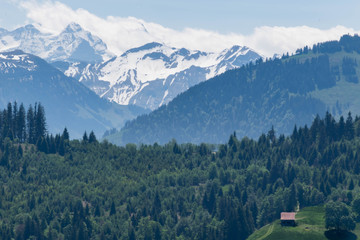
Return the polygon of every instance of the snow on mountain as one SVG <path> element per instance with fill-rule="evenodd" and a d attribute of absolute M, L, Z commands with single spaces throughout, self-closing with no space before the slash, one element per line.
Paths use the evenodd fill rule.
<path fill-rule="evenodd" d="M 11 51 L 17 49 L 36 55 L 46 60 L 62 71 L 65 75 L 73 77 L 88 87 L 101 97 L 122 105 L 134 104 L 149 109 L 155 109 L 162 105 L 166 104 L 179 94 L 185 91 L 190 87 L 224 72 L 254 60 L 262 56 L 247 47 L 235 46 L 218 53 L 176 48 L 157 42 L 152 42 L 139 47 L 130 49 L 118 56 L 111 54 L 102 40 L 83 29 L 78 23 L 70 23 L 60 34 L 41 33 L 34 25 L 29 25 L 10 31 L 0 28 L 0 51 Z M 147 32 L 145 26 L 136 30 Z"/>
<path fill-rule="evenodd" d="M 108 60 L 112 55 L 107 49 L 106 44 L 99 38 L 93 35 L 89 32 L 85 30 L 79 25 L 75 23 L 71 23 L 58 35 L 47 34 L 41 32 L 32 25 L 27 25 L 14 30 L 15 31 L 8 31 L 4 29 L 0 29 L 0 51 L 11 51 L 17 49 L 21 49 L 22 51 L 36 55 L 50 62 L 59 61 L 84 61 L 93 63 Z"/>
<path fill-rule="evenodd" d="M 64 71 L 66 75 L 74 77 L 94 91 L 99 95 L 112 101 L 123 105 L 132 104 L 151 109 L 155 109 L 162 105 L 167 103 L 179 94 L 185 91 L 192 86 L 213 77 L 226 71 L 240 66 L 244 64 L 257 59 L 261 56 L 252 50 L 246 47 L 234 46 L 219 53 L 211 53 L 193 50 L 173 48 L 160 43 L 153 42 L 137 48 L 130 49 L 121 55 L 111 59 L 103 64 L 88 64 L 74 63 L 67 66 L 57 66 Z"/>
<path fill-rule="evenodd" d="M 35 71 L 38 67 L 30 57 L 29 59 L 29 55 L 28 55 L 23 52 L 18 50 L 19 51 L 13 51 L 12 54 L 6 53 L 0 53 L 0 72 L 13 73 L 18 70 L 22 71 L 20 70 L 31 72 Z"/>

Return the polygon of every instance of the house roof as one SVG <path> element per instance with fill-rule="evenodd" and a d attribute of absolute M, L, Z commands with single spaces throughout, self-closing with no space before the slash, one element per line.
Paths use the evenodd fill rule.
<path fill-rule="evenodd" d="M 294 212 L 281 212 L 281 220 L 295 220 L 295 217 L 296 213 Z"/>

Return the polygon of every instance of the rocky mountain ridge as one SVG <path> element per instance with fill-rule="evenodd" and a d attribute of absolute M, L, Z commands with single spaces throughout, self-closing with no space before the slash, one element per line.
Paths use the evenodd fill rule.
<path fill-rule="evenodd" d="M 199 83 L 231 69 L 237 68 L 250 61 L 254 61 L 262 56 L 244 46 L 234 46 L 217 53 L 193 50 L 168 46 L 163 43 L 152 42 L 139 47 L 130 49 L 118 56 L 111 53 L 106 44 L 98 37 L 83 29 L 79 24 L 71 23 L 60 34 L 41 33 L 34 25 L 29 25 L 10 31 L 4 29 L 0 30 L 0 51 L 11 51 L 17 49 L 39 56 L 52 64 L 68 76 L 77 79 L 101 97 L 122 105 L 134 104 L 144 108 L 153 110 L 167 103 L 179 94 Z"/>

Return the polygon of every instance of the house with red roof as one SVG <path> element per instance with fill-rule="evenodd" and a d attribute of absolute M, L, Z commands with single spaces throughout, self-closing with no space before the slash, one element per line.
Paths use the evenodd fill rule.
<path fill-rule="evenodd" d="M 294 226 L 296 225 L 295 221 L 295 217 L 296 213 L 294 212 L 281 212 L 281 225 L 284 226 Z"/>

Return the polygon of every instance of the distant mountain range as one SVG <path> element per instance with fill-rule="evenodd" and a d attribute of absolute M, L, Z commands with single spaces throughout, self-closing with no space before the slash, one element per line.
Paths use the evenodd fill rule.
<path fill-rule="evenodd" d="M 167 103 L 182 92 L 199 83 L 231 69 L 237 68 L 262 56 L 247 47 L 234 46 L 219 53 L 202 52 L 183 48 L 179 49 L 159 43 L 153 42 L 140 47 L 131 49 L 118 56 L 111 53 L 103 41 L 75 23 L 71 23 L 60 34 L 56 35 L 42 33 L 31 24 L 12 31 L 0 29 L 0 51 L 9 51 L 17 49 L 39 56 L 51 63 L 68 76 L 73 77 L 88 87 L 101 97 L 122 105 L 133 104 L 145 108 L 153 110 Z"/>
<path fill-rule="evenodd" d="M 104 63 L 94 64 L 72 63 L 65 64 L 57 62 L 53 64 L 67 74 L 66 75 L 74 77 L 94 91 L 100 96 L 123 105 L 132 104 L 153 110 L 167 103 L 182 92 L 199 83 L 231 69 L 242 66 L 250 61 L 258 59 L 261 56 L 246 47 L 235 46 L 220 53 L 209 53 L 198 51 L 193 51 L 183 48 L 182 49 L 172 48 L 159 43 L 153 42 L 140 47 L 128 50 L 123 54 L 112 59 Z"/>
<path fill-rule="evenodd" d="M 135 120 L 128 122 L 121 131 L 108 137 L 110 141 L 119 144 L 123 144 L 131 142 L 151 144 L 155 142 L 165 143 L 174 138 L 179 142 L 195 142 L 222 143 L 227 141 L 229 135 L 235 131 L 240 138 L 245 136 L 256 138 L 270 130 L 273 126 L 276 132 L 287 134 L 292 132 L 295 124 L 301 125 L 310 124 L 317 114 L 323 115 L 327 110 L 335 117 L 350 111 L 354 114 L 360 114 L 360 86 L 359 82 L 360 70 L 360 37 L 345 35 L 338 41 L 333 41 L 315 45 L 311 48 L 307 47 L 298 50 L 298 54 L 290 57 L 285 56 L 280 59 L 275 59 L 267 61 L 258 60 L 255 64 L 250 63 L 238 69 L 228 71 L 205 82 L 198 84 L 178 96 L 168 104 L 163 106 L 147 115 L 140 116 Z"/>
<path fill-rule="evenodd" d="M 101 136 L 105 130 L 116 127 L 117 128 L 123 126 L 126 121 L 146 112 L 145 110 L 135 106 L 121 106 L 117 104 L 108 102 L 106 99 L 102 99 L 93 92 L 73 78 L 65 76 L 63 73 L 39 57 L 19 51 L 5 52 L 0 53 L 0 107 L 4 108 L 8 102 L 16 101 L 19 103 L 23 103 L 27 106 L 36 102 L 41 102 L 45 108 L 49 131 L 51 133 L 60 133 L 66 126 L 73 137 L 77 138 L 81 137 L 85 130 L 89 131 L 94 130 L 97 135 Z"/>
<path fill-rule="evenodd" d="M 7 51 L 20 50 L 40 57 L 49 62 L 60 61 L 70 61 L 72 62 L 83 61 L 91 63 L 101 62 L 114 56 L 107 49 L 106 44 L 99 38 L 81 28 L 81 26 L 75 23 L 70 23 L 60 34 L 56 35 L 47 33 L 43 33 L 30 24 L 8 32 L 6 29 L 0 29 L 0 51 Z"/>

